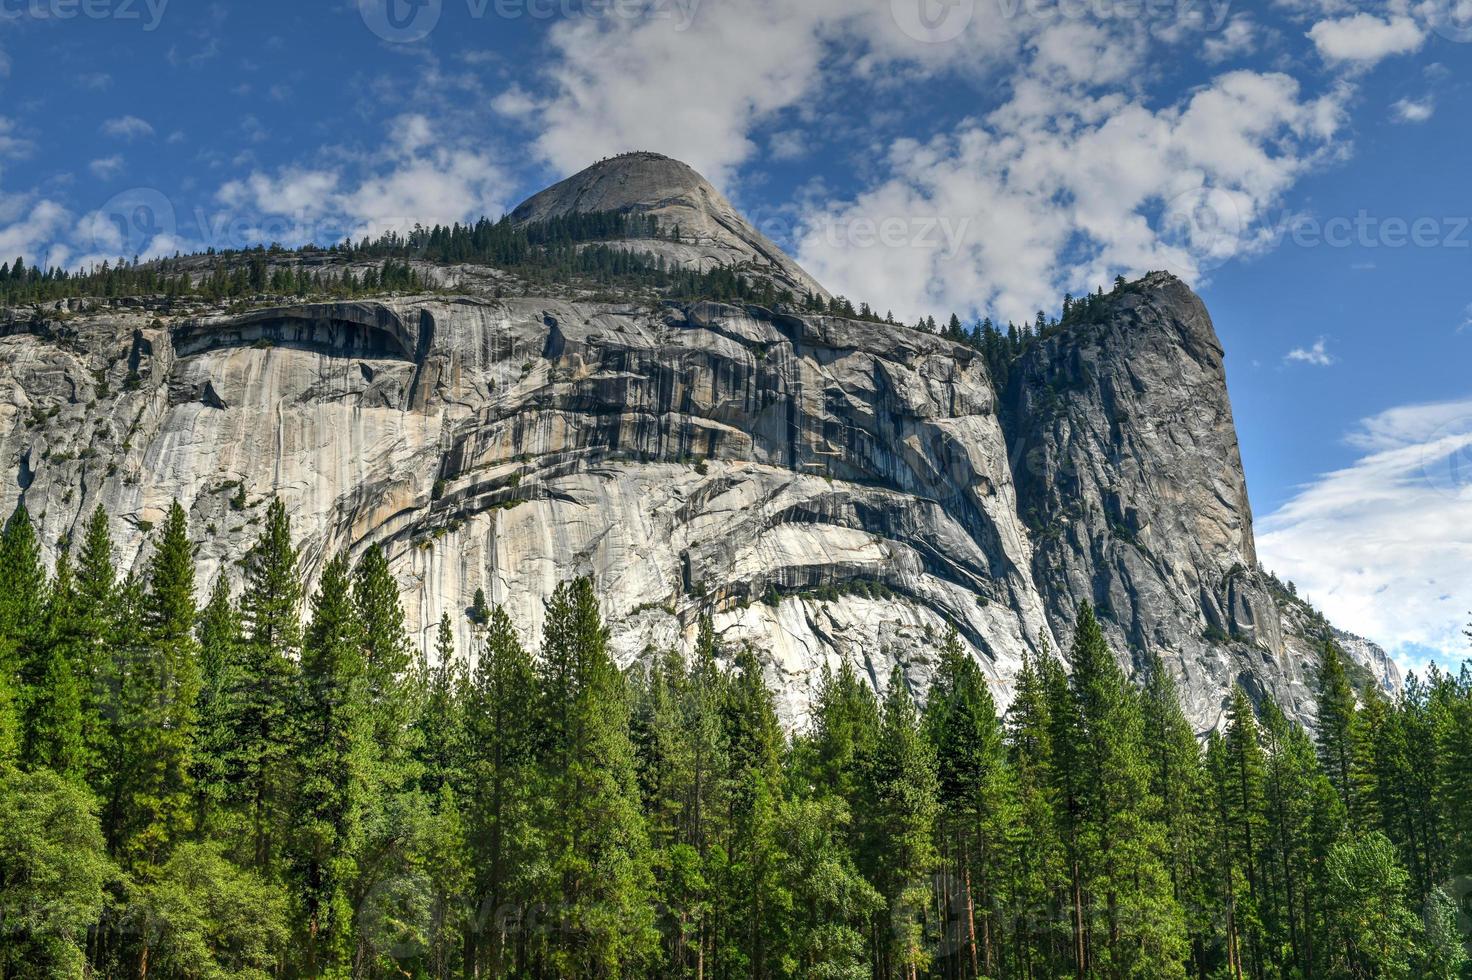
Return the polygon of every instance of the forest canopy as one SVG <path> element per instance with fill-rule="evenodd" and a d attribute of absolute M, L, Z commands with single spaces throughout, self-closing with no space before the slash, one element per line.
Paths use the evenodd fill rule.
<path fill-rule="evenodd" d="M 1064 658 L 1044 648 L 1023 662 L 1010 708 L 1000 713 L 980 667 L 952 632 L 923 706 L 898 667 L 877 692 L 849 661 L 823 673 L 807 728 L 784 732 L 764 678 L 763 650 L 724 647 L 707 617 L 692 650 L 662 650 L 624 671 L 610 658 L 597 583 L 583 578 L 557 588 L 536 650 L 504 611 L 476 597 L 472 650 L 457 650 L 448 615 L 427 651 L 410 641 L 396 583 L 380 549 L 328 559 L 310 596 L 285 507 L 272 503 L 236 595 L 222 578 L 204 595 L 185 513 L 177 504 L 155 530 L 141 572 L 120 576 L 106 514 L 99 510 L 48 572 L 28 511 L 17 508 L 0 541 L 0 977 L 1007 977 L 1465 977 L 1472 840 L 1472 670 L 1411 679 L 1397 698 L 1354 688 L 1332 644 L 1319 667 L 1316 733 L 1236 688 L 1226 729 L 1199 739 L 1184 718 L 1170 672 L 1157 658 L 1132 680 L 1085 605 Z"/>

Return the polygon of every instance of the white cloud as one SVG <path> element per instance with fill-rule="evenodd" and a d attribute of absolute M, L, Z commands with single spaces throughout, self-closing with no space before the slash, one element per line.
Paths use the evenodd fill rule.
<path fill-rule="evenodd" d="M 30 140 L 14 135 L 16 126 L 13 120 L 5 117 L 0 117 L 0 159 L 7 158 L 22 158 L 30 156 L 34 152 L 35 144 Z"/>
<path fill-rule="evenodd" d="M 1351 16 L 1317 22 L 1306 35 L 1313 41 L 1322 57 L 1331 62 L 1349 63 L 1368 68 L 1389 56 L 1411 53 L 1419 49 L 1427 37 L 1415 20 L 1407 16 L 1394 16 L 1386 21 L 1365 12 Z"/>
<path fill-rule="evenodd" d="M 237 209 L 248 208 L 262 213 L 300 215 L 310 218 L 315 218 L 329 209 L 340 178 L 335 172 L 289 168 L 274 176 L 256 172 L 244 179 L 226 183 L 217 194 L 217 199 L 221 204 Z"/>
<path fill-rule="evenodd" d="M 1433 116 L 1435 109 L 1435 100 L 1429 96 L 1423 99 L 1415 100 L 1404 98 L 1399 100 L 1392 105 L 1392 114 L 1395 121 L 1401 123 L 1419 123 L 1427 121 Z"/>
<path fill-rule="evenodd" d="M 1091 98 L 1031 76 L 1017 81 L 1012 100 L 981 120 L 968 120 L 951 133 L 927 142 L 896 140 L 884 161 L 889 175 L 849 202 L 816 202 L 808 207 L 797 258 L 828 287 L 906 316 L 984 310 L 1011 319 L 1029 319 L 1038 308 L 1053 309 L 1064 291 L 1082 292 L 1124 274 L 1167 268 L 1191 280 L 1234 256 L 1267 246 L 1266 212 L 1304 171 L 1315 165 L 1342 123 L 1344 92 L 1308 99 L 1289 76 L 1241 71 L 1224 74 L 1180 104 L 1156 109 L 1114 94 Z M 883 248 L 848 231 L 893 219 L 947 221 L 962 233 L 956 244 L 914 239 Z"/>
<path fill-rule="evenodd" d="M 125 166 L 124 158 L 118 154 L 110 157 L 93 160 L 89 165 L 90 172 L 100 180 L 109 180 L 121 173 Z"/>
<path fill-rule="evenodd" d="M 413 113 L 390 121 L 385 153 L 377 160 L 364 161 L 365 173 L 355 180 L 341 168 L 287 168 L 272 174 L 258 171 L 220 187 L 216 199 L 248 225 L 282 227 L 281 217 L 289 218 L 303 239 L 325 240 L 324 230 L 346 231 L 356 237 L 394 230 L 404 233 L 418 223 L 432 226 L 506 212 L 510 181 L 503 168 L 484 152 L 442 140 L 429 118 Z"/>
<path fill-rule="evenodd" d="M 1257 52 L 1266 32 L 1246 13 L 1228 19 L 1228 4 L 1179 4 L 1174 24 L 1102 15 L 1071 16 L 1057 4 L 951 4 L 966 13 L 953 40 L 928 45 L 898 26 L 908 5 L 885 0 L 707 0 L 664 7 L 680 12 L 672 18 L 574 18 L 549 30 L 546 69 L 492 101 L 499 114 L 533 128 L 536 153 L 563 174 L 620 151 L 648 148 L 684 160 L 739 199 L 732 177 L 761 152 L 782 161 L 816 149 L 809 135 L 820 127 L 840 133 L 867 188 L 848 201 L 820 200 L 821 186 L 790 210 L 801 218 L 790 235 L 771 228 L 826 285 L 907 315 L 983 308 L 1017 318 L 1122 273 L 1166 267 L 1193 280 L 1229 259 L 1270 246 L 1264 218 L 1303 172 L 1348 147 L 1339 135 L 1352 93 L 1347 82 L 1310 95 L 1286 74 L 1243 71 L 1226 74 L 1164 107 L 1146 96 L 1153 44 L 1197 45 L 1212 63 Z M 917 130 L 904 119 L 906 87 L 983 76 L 1003 107 L 917 140 L 894 137 Z M 868 219 L 950 219 L 956 246 L 887 248 L 856 246 L 846 229 Z M 1325 4 L 1313 12 L 1320 20 L 1341 12 Z M 867 108 L 858 112 L 844 101 L 857 95 Z"/>
<path fill-rule="evenodd" d="M 1365 453 L 1348 467 L 1321 476 L 1276 512 L 1259 522 L 1258 549 L 1263 564 L 1297 583 L 1305 595 L 1337 625 L 1381 642 L 1409 668 L 1418 648 L 1432 648 L 1453 662 L 1465 656 L 1467 647 L 1461 631 L 1472 605 L 1472 401 L 1402 406 L 1364 420 L 1348 441 Z"/>
<path fill-rule="evenodd" d="M 1472 328 L 1472 304 L 1469 304 L 1464 311 L 1464 322 L 1458 328 L 1458 332 L 1464 332 Z"/>
<path fill-rule="evenodd" d="M 1253 54 L 1257 49 L 1260 31 L 1250 16 L 1244 14 L 1233 17 L 1218 33 L 1207 35 L 1202 45 L 1202 56 L 1208 63 L 1217 64 L 1233 58 L 1243 57 Z"/>
<path fill-rule="evenodd" d="M 70 222 L 70 215 L 62 205 L 50 200 L 27 202 L 12 198 L 5 202 L 6 217 L 12 219 L 0 227 L 0 255 L 24 256 L 32 265 L 47 254 L 49 245 Z"/>
<path fill-rule="evenodd" d="M 750 132 L 785 109 L 811 110 L 822 99 L 824 72 L 840 72 L 850 84 L 900 81 L 895 66 L 921 72 L 998 70 L 1016 54 L 1019 39 L 1039 29 L 1038 18 L 1006 15 L 1004 4 L 975 4 L 961 34 L 946 43 L 926 43 L 900 29 L 891 0 L 749 0 L 651 5 L 671 16 L 576 18 L 559 22 L 548 35 L 553 51 L 543 79 L 548 92 L 539 99 L 537 150 L 562 173 L 578 170 L 600 157 L 631 149 L 655 150 L 682 159 L 719 185 L 757 150 Z M 1112 54 L 1103 60 L 1108 71 L 1118 71 Z"/>
<path fill-rule="evenodd" d="M 1327 339 L 1320 336 L 1310 347 L 1306 348 L 1301 347 L 1290 350 L 1284 357 L 1285 363 L 1301 363 L 1314 366 L 1325 367 L 1333 365 L 1337 360 L 1327 351 Z"/>
<path fill-rule="evenodd" d="M 155 131 L 152 125 L 139 117 L 131 115 L 126 115 L 121 117 L 107 120 L 102 124 L 101 131 L 106 135 L 127 140 L 152 136 Z"/>

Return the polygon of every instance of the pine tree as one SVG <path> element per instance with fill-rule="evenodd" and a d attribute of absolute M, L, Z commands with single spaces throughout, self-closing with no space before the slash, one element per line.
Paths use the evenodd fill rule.
<path fill-rule="evenodd" d="M 879 735 L 869 775 L 876 859 L 874 883 L 887 905 L 888 934 L 883 934 L 879 960 L 879 976 L 915 978 L 929 965 L 930 955 L 925 943 L 924 922 L 930 895 L 930 877 L 938 863 L 933 837 L 938 810 L 935 761 L 932 749 L 920 733 L 918 716 L 903 672 L 897 664 L 890 677 L 883 704 Z"/>
<path fill-rule="evenodd" d="M 293 728 L 298 740 L 291 758 L 297 771 L 289 846 L 291 871 L 303 920 L 305 970 L 310 977 L 343 963 L 350 950 L 352 904 L 350 894 L 361 837 L 361 825 L 367 804 L 370 739 L 367 687 L 361 655 L 360 624 L 352 598 L 350 571 L 346 558 L 340 556 L 328 561 L 312 603 L 312 616 L 303 644 Z"/>
<path fill-rule="evenodd" d="M 1439 765 L 1436 775 L 1436 806 L 1446 838 L 1441 848 L 1451 855 L 1447 862 L 1456 874 L 1472 875 L 1472 821 L 1466 818 L 1472 811 L 1472 666 L 1464 665 L 1458 681 L 1444 676 L 1434 686 L 1431 704 L 1432 727 Z"/>
<path fill-rule="evenodd" d="M 1265 765 L 1253 705 L 1240 685 L 1233 690 L 1223 748 L 1228 769 L 1224 812 L 1226 816 L 1230 859 L 1234 869 L 1239 870 L 1246 881 L 1246 892 L 1238 896 L 1238 923 L 1245 937 L 1248 971 L 1259 976 L 1264 970 L 1263 912 L 1265 884 L 1260 850 L 1266 838 Z"/>
<path fill-rule="evenodd" d="M 196 636 L 200 656 L 201 684 L 198 708 L 199 728 L 193 773 L 196 796 L 195 827 L 202 832 L 209 831 L 212 818 L 227 796 L 227 763 L 232 735 L 228 718 L 229 694 L 242 667 L 244 638 L 239 613 L 232 600 L 228 580 L 220 574 L 200 615 Z"/>
<path fill-rule="evenodd" d="M 46 578 L 41 562 L 40 548 L 28 510 L 22 501 L 8 520 L 0 537 L 0 763 L 19 758 L 28 740 L 26 733 L 35 723 L 28 715 L 33 687 L 40 682 L 46 666 L 41 656 L 39 632 L 43 623 L 46 604 Z"/>
<path fill-rule="evenodd" d="M 288 788 L 291 707 L 302 635 L 299 614 L 302 588 L 298 570 L 298 554 L 291 540 L 290 522 L 283 504 L 277 499 L 269 506 L 263 531 L 247 557 L 246 582 L 240 606 L 245 634 L 239 668 L 227 674 L 224 715 L 230 741 L 224 764 L 231 802 L 243 811 L 249 826 L 251 860 L 259 871 L 274 869 L 278 831 L 283 818 Z"/>
<path fill-rule="evenodd" d="M 428 804 L 420 792 L 419 746 L 415 742 L 420 693 L 411 677 L 414 656 L 397 587 L 382 549 L 373 545 L 361 556 L 353 572 L 353 599 L 360 624 L 359 638 L 371 752 L 369 806 L 363 816 L 364 843 L 357 871 L 359 889 L 390 894 L 403 866 L 411 859 L 412 841 L 403 827 L 422 825 Z M 394 934 L 400 914 L 391 907 L 383 912 L 385 920 L 377 929 L 383 936 L 370 936 L 360 929 L 358 960 L 379 955 L 371 947 Z"/>
<path fill-rule="evenodd" d="M 107 515 L 99 505 L 89 520 L 78 555 L 73 600 L 73 620 L 77 645 L 76 671 L 82 698 L 83 737 L 89 782 L 104 798 L 111 769 L 105 765 L 112 754 L 109 743 L 112 726 L 106 715 L 115 702 L 111 692 L 113 653 L 111 642 L 116 618 L 116 575 Z"/>
<path fill-rule="evenodd" d="M 1065 968 L 1055 923 L 1055 907 L 1069 908 L 1069 902 L 1054 903 L 1055 896 L 1061 896 L 1069 880 L 1059 828 L 1063 820 L 1055 808 L 1055 785 L 1050 689 L 1059 685 L 1052 677 L 1063 673 L 1045 642 L 1040 642 L 1038 654 L 1025 653 L 1016 680 L 1016 694 L 1008 713 L 1007 739 L 1010 759 L 1017 788 L 1018 814 L 1017 861 L 1010 887 L 1017 967 L 1022 976 L 1059 975 Z"/>
<path fill-rule="evenodd" d="M 361 624 L 362 659 L 373 727 L 373 737 L 380 759 L 381 778 L 403 785 L 411 775 L 407 770 L 411 748 L 409 737 L 414 710 L 407 681 L 413 661 L 412 648 L 406 632 L 399 592 L 381 547 L 372 546 L 362 555 L 354 572 L 353 594 Z"/>
<path fill-rule="evenodd" d="M 459 767 L 464 753 L 458 716 L 458 701 L 467 682 L 462 666 L 457 659 L 454 629 L 449 613 L 444 612 L 437 626 L 433 654 L 420 658 L 414 686 L 418 688 L 414 736 L 411 740 L 416 752 L 421 787 L 427 796 L 437 799 L 442 786 L 448 783 L 458 783 L 460 779 Z"/>
<path fill-rule="evenodd" d="M 476 915 L 465 953 L 467 969 L 502 976 L 527 967 L 526 933 L 517 929 L 518 948 L 507 948 L 507 924 L 516 925 L 530 910 L 532 878 L 529 872 L 539 846 L 533 817 L 538 788 L 535 763 L 534 715 L 527 709 L 537 703 L 536 677 L 530 655 L 519 645 L 510 619 L 499 606 L 490 612 L 478 662 L 463 705 L 465 818 Z"/>
<path fill-rule="evenodd" d="M 843 660 L 836 674 L 824 665 L 813 707 L 814 730 L 810 743 L 812 779 L 823 793 L 834 795 L 843 801 L 851 814 L 860 814 L 865 801 L 867 769 L 879 737 L 880 720 L 879 707 L 872 688 L 860 681 L 849 660 Z M 856 819 L 853 832 L 856 840 L 864 833 L 861 823 Z"/>
<path fill-rule="evenodd" d="M 1263 705 L 1261 732 L 1265 752 L 1264 807 L 1266 830 L 1264 869 L 1276 883 L 1271 905 L 1265 911 L 1265 923 L 1272 947 L 1288 950 L 1288 966 L 1307 976 L 1312 971 L 1314 935 L 1317 919 L 1314 907 L 1316 897 L 1312 881 L 1316 827 L 1323 819 L 1313 811 L 1322 787 L 1323 795 L 1333 795 L 1318 768 L 1313 744 L 1301 726 L 1290 723 L 1271 700 Z"/>
<path fill-rule="evenodd" d="M 86 777 L 86 757 L 83 692 L 78 670 L 84 659 L 84 644 L 78 633 L 76 614 L 76 592 L 69 553 L 64 547 L 58 558 L 55 576 L 47 593 L 45 621 L 39 636 L 35 657 L 35 681 L 27 694 L 22 757 L 34 768 L 44 767 L 78 781 Z"/>
<path fill-rule="evenodd" d="M 669 649 L 645 670 L 636 669 L 630 685 L 634 700 L 632 728 L 637 758 L 643 810 L 645 815 L 660 906 L 666 910 L 660 929 L 667 938 L 667 962 L 683 967 L 698 943 L 708 884 L 704 878 L 697 852 L 686 841 L 686 814 L 693 795 L 694 771 L 694 740 L 688 737 L 685 712 L 690 671 L 678 649 Z"/>
<path fill-rule="evenodd" d="M 1340 652 L 1332 642 L 1327 642 L 1323 652 L 1318 683 L 1318 723 L 1317 736 L 1320 758 L 1332 784 L 1339 794 L 1351 822 L 1358 824 L 1360 815 L 1355 782 L 1356 760 L 1356 699 L 1343 666 Z"/>
<path fill-rule="evenodd" d="M 948 873 L 942 877 L 942 906 L 948 913 L 944 928 L 959 931 L 945 937 L 942 950 L 966 951 L 960 961 L 974 975 L 996 976 L 1003 948 L 1001 912 L 1016 832 L 1016 788 L 1008 761 L 1003 731 L 990 690 L 977 664 L 963 649 L 953 628 L 943 644 L 939 670 L 934 680 L 924 718 L 926 734 L 936 757 L 942 862 Z"/>
<path fill-rule="evenodd" d="M 1214 924 L 1207 909 L 1207 886 L 1199 873 L 1204 857 L 1201 830 L 1209 821 L 1207 790 L 1200 746 L 1182 711 L 1176 682 L 1158 654 L 1150 653 L 1142 704 L 1144 740 L 1151 771 L 1150 788 L 1152 797 L 1160 803 L 1158 819 L 1165 832 L 1167 864 L 1175 900 L 1187 914 L 1187 931 L 1198 972 L 1202 972 Z"/>
<path fill-rule="evenodd" d="M 194 562 L 184 509 L 176 502 L 170 508 L 150 562 L 144 609 L 145 635 L 131 659 L 122 683 L 122 702 L 127 712 L 121 747 L 126 776 L 123 818 L 126 830 L 123 845 L 126 861 L 161 864 L 168 850 L 192 825 L 192 784 L 190 776 L 200 682 L 195 635 Z"/>
<path fill-rule="evenodd" d="M 774 877 L 776 852 L 775 821 L 782 788 L 781 759 L 783 741 L 772 697 L 766 685 L 760 663 L 749 646 L 736 652 L 735 669 L 727 687 L 723 716 L 724 739 L 727 752 L 727 834 L 725 848 L 729 863 L 723 876 L 726 903 L 716 916 L 726 929 L 720 942 L 729 965 L 758 976 L 770 971 L 772 951 L 768 942 L 776 906 Z"/>
<path fill-rule="evenodd" d="M 1230 800 L 1233 794 L 1233 772 L 1223 739 L 1218 731 L 1208 733 L 1205 755 L 1205 766 L 1210 788 L 1211 809 L 1210 818 L 1202 829 L 1208 834 L 1210 845 L 1207 852 L 1204 872 L 1212 883 L 1209 892 L 1223 913 L 1223 939 L 1226 975 L 1239 980 L 1243 977 L 1243 926 L 1241 912 L 1241 899 L 1246 889 L 1245 876 L 1234 857 L 1231 836 Z"/>
<path fill-rule="evenodd" d="M 1080 609 L 1071 659 L 1074 672 L 1070 682 L 1079 721 L 1072 750 L 1080 786 L 1078 796 L 1080 865 L 1085 894 L 1089 895 L 1086 966 L 1104 973 L 1173 976 L 1181 974 L 1185 949 L 1181 910 L 1173 898 L 1168 873 L 1160 857 L 1166 851 L 1162 830 L 1155 818 L 1160 808 L 1149 792 L 1150 772 L 1143 744 L 1143 722 L 1137 698 L 1110 651 L 1088 604 Z"/>
<path fill-rule="evenodd" d="M 564 923 L 540 939 L 546 967 L 561 974 L 600 975 L 616 973 L 646 955 L 656 942 L 646 897 L 651 885 L 644 825 L 639 806 L 636 764 L 628 728 L 628 705 L 622 678 L 606 652 L 606 636 L 591 581 L 583 578 L 559 587 L 547 604 L 540 672 L 541 779 L 545 781 L 541 826 L 545 835 L 551 893 L 548 906 L 561 910 Z"/>

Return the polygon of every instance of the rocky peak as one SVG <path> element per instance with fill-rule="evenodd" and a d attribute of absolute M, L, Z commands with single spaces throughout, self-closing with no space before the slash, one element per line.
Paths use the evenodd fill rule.
<path fill-rule="evenodd" d="M 188 510 L 205 577 L 236 576 L 268 498 L 284 501 L 311 578 L 330 554 L 383 546 L 405 595 L 407 621 L 427 649 L 443 612 L 473 649 L 465 607 L 480 588 L 538 642 L 543 598 L 574 574 L 595 578 L 620 663 L 690 641 L 705 615 L 729 645 L 758 650 L 785 720 L 801 725 L 822 668 L 847 659 L 880 687 L 896 664 L 922 694 L 935 671 L 938 642 L 954 627 L 1006 705 L 1022 654 L 1068 645 L 1078 604 L 1092 602 L 1117 652 L 1138 675 L 1154 655 L 1177 677 L 1187 715 L 1201 731 L 1220 725 L 1234 683 L 1309 723 L 1322 641 L 1335 638 L 1365 681 L 1393 690 L 1400 679 L 1382 650 L 1334 628 L 1258 566 L 1220 342 L 1202 301 L 1178 278 L 1159 272 L 1071 308 L 1065 323 L 1006 359 L 908 327 L 752 305 L 649 303 L 646 289 L 589 298 L 549 277 L 506 289 L 512 270 L 460 263 L 452 297 L 433 261 L 415 260 L 420 281 L 442 287 L 430 295 L 383 294 L 329 302 L 262 296 L 115 297 L 39 306 L 0 319 L 0 515 L 24 499 L 47 545 L 76 535 L 98 503 L 111 514 L 122 566 L 145 566 L 151 532 L 175 500 Z M 523 203 L 519 223 L 608 210 L 654 217 L 655 237 L 614 243 L 689 268 L 739 266 L 743 274 L 826 296 L 690 167 L 651 153 L 609 159 Z M 281 253 L 270 262 L 309 264 L 332 280 L 364 261 L 329 252 Z M 171 260 L 174 273 L 203 281 L 216 257 Z"/>
<path fill-rule="evenodd" d="M 531 197 L 512 212 L 512 221 L 526 225 L 576 213 L 615 212 L 654 217 L 664 238 L 637 240 L 619 243 L 632 250 L 661 256 L 677 267 L 705 271 L 717 266 L 742 265 L 799 295 L 810 293 L 825 298 L 829 295 L 820 284 L 781 251 L 779 247 L 750 224 L 710 182 L 683 162 L 652 152 L 633 152 L 605 159 Z"/>

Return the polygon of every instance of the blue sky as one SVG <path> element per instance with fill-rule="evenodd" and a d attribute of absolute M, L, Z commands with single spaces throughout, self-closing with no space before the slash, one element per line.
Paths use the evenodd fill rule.
<path fill-rule="evenodd" d="M 1472 0 L 1266 0 L 661 0 L 268 0 L 230 5 L 189 0 L 0 0 L 0 254 L 75 266 L 124 255 L 341 238 L 344 234 L 498 214 L 542 186 L 608 153 L 644 147 L 694 164 L 829 286 L 910 318 L 923 313 L 1019 317 L 1124 274 L 1169 267 L 1203 292 L 1223 338 L 1265 563 L 1293 578 L 1335 621 L 1389 645 L 1407 666 L 1464 655 L 1459 630 L 1472 604 L 1472 391 L 1464 367 L 1472 337 L 1472 198 L 1467 178 L 1472 146 Z"/>

